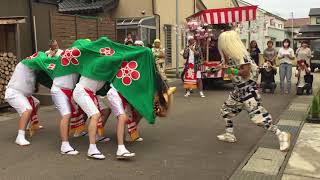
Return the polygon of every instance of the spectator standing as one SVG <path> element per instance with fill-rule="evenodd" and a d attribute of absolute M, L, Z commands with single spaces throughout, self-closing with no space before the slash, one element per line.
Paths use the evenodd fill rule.
<path fill-rule="evenodd" d="M 303 41 L 300 48 L 298 48 L 296 52 L 297 58 L 298 61 L 303 60 L 301 61 L 306 61 L 306 65 L 307 63 L 310 67 L 310 60 L 312 56 L 310 48 L 307 46 L 309 46 L 307 41 Z"/>
<path fill-rule="evenodd" d="M 49 43 L 49 48 L 51 48 L 44 53 L 49 57 L 59 57 L 63 51 L 64 50 L 59 49 L 59 46 L 56 40 L 50 40 Z"/>
<path fill-rule="evenodd" d="M 200 96 L 204 98 L 205 96 L 203 92 L 203 87 L 201 73 L 200 68 L 202 57 L 202 52 L 200 47 L 197 43 L 193 36 L 189 36 L 188 39 L 188 45 L 184 50 L 183 55 L 184 59 L 186 59 L 185 67 L 184 72 L 185 70 L 184 77 L 184 87 L 186 90 L 185 98 L 190 96 L 190 91 L 193 89 L 199 88 L 200 92 Z"/>
<path fill-rule="evenodd" d="M 279 49 L 278 57 L 280 61 L 280 66 L 279 70 L 280 78 L 280 84 L 281 94 L 283 94 L 285 93 L 284 89 L 285 89 L 284 81 L 286 78 L 287 82 L 287 93 L 290 94 L 291 92 L 291 86 L 292 68 L 292 63 L 295 57 L 294 52 L 294 51 L 290 46 L 291 43 L 289 39 L 285 39 L 283 42 L 283 47 Z"/>
<path fill-rule="evenodd" d="M 136 46 L 144 47 L 144 42 L 140 40 L 136 40 L 134 43 L 135 47 Z"/>
<path fill-rule="evenodd" d="M 263 56 L 265 60 L 265 61 L 269 61 L 272 62 L 273 65 L 277 64 L 276 63 L 277 52 L 275 48 L 273 48 L 273 40 L 272 42 L 271 40 L 267 42 L 267 49 L 264 50 Z"/>
<path fill-rule="evenodd" d="M 254 40 L 250 42 L 250 47 L 248 51 L 249 51 L 251 57 L 255 62 L 258 67 L 259 65 L 259 54 L 261 53 L 260 49 L 259 49 L 256 41 Z"/>
<path fill-rule="evenodd" d="M 165 72 L 166 69 L 165 64 L 165 50 L 161 47 L 161 43 L 160 39 L 155 39 L 153 45 L 152 52 L 155 58 L 156 66 L 161 76 L 164 81 L 167 81 L 167 78 Z"/>
<path fill-rule="evenodd" d="M 132 34 L 133 33 L 129 32 L 128 31 L 127 36 L 124 41 L 124 42 L 127 46 L 127 43 L 131 42 L 133 45 L 134 40 L 133 39 Z"/>

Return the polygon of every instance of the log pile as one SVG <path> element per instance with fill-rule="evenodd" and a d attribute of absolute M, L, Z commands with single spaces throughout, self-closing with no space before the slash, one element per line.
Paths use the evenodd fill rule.
<path fill-rule="evenodd" d="M 18 63 L 17 58 L 12 52 L 0 52 L 0 104 L 4 103 L 5 101 L 4 102 L 5 89 L 10 79 L 17 64 Z"/>

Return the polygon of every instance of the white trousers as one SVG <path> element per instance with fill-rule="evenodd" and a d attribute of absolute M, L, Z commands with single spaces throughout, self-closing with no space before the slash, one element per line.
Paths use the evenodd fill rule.
<path fill-rule="evenodd" d="M 89 95 L 81 85 L 77 84 L 76 87 L 73 92 L 73 97 L 74 101 L 78 104 L 87 115 L 89 119 L 90 118 L 94 115 L 100 113 L 97 106 L 96 106 L 94 102 Z"/>
<path fill-rule="evenodd" d="M 65 116 L 66 115 L 71 114 L 71 108 L 69 103 L 68 98 L 61 89 L 53 84 L 51 88 L 51 91 L 52 99 L 61 116 Z"/>
<path fill-rule="evenodd" d="M 120 115 L 124 115 L 125 113 L 125 109 L 124 111 L 122 100 L 118 93 L 116 89 L 112 88 L 108 91 L 107 95 L 107 99 L 108 97 L 110 107 L 112 112 L 114 115 L 114 116 L 118 117 Z"/>
<path fill-rule="evenodd" d="M 7 88 L 5 94 L 5 99 L 10 105 L 11 106 L 17 111 L 20 116 L 22 116 L 23 113 L 28 110 L 32 110 L 32 107 L 28 100 L 26 95 L 25 95 L 21 92 L 17 90 L 11 88 Z M 40 103 L 40 101 L 34 97 L 32 95 L 33 101 L 34 99 L 35 106 L 38 106 Z"/>

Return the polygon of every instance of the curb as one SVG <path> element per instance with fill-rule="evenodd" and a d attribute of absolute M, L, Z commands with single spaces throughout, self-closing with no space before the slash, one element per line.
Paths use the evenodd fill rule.
<path fill-rule="evenodd" d="M 293 99 L 290 103 L 287 108 L 279 117 L 278 127 L 281 130 L 289 131 L 292 135 L 291 144 L 292 144 L 288 152 L 280 152 L 279 149 L 278 141 L 275 136 L 271 132 L 267 132 L 258 142 L 256 146 L 250 151 L 246 157 L 240 164 L 230 178 L 230 180 L 255 180 L 259 179 L 268 180 L 281 180 L 282 177 L 299 135 L 309 111 L 312 100 L 312 96 L 298 96 Z"/>

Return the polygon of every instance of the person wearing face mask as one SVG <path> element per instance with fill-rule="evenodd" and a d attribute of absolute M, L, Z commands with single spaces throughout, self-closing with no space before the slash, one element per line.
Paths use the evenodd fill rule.
<path fill-rule="evenodd" d="M 309 81 L 307 77 L 307 76 L 311 76 L 310 75 L 311 70 L 308 64 L 307 65 L 305 60 L 299 60 L 298 63 L 298 67 L 296 71 L 295 75 L 298 79 L 297 84 L 297 95 L 303 95 L 304 91 L 306 91 L 306 94 L 309 95 L 311 94 L 312 84 L 312 79 L 311 82 L 309 77 Z"/>
<path fill-rule="evenodd" d="M 287 82 L 287 93 L 290 94 L 291 92 L 291 85 L 292 67 L 292 63 L 295 57 L 294 52 L 295 51 L 291 48 L 290 47 L 290 41 L 289 39 L 285 39 L 283 42 L 283 47 L 279 49 L 278 57 L 280 61 L 280 66 L 279 70 L 280 78 L 280 84 L 281 94 L 284 94 L 285 92 L 285 85 L 284 81 L 286 78 Z"/>
<path fill-rule="evenodd" d="M 304 41 L 303 41 L 300 48 L 296 51 L 297 56 L 297 60 L 307 61 L 306 62 L 306 64 L 310 65 L 310 60 L 312 56 L 312 54 L 310 48 L 308 46 L 308 42 Z"/>
<path fill-rule="evenodd" d="M 259 72 L 261 75 L 261 84 L 262 92 L 265 93 L 267 92 L 265 91 L 269 89 L 273 95 L 276 88 L 275 78 L 274 78 L 277 73 L 277 70 L 273 65 L 272 61 L 268 60 L 267 60 L 263 67 L 264 68 L 260 68 Z"/>

